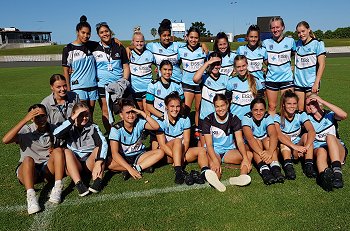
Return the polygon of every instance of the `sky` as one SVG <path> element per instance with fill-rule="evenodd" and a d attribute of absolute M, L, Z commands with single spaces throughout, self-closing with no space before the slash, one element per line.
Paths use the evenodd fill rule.
<path fill-rule="evenodd" d="M 1 2 L 0 28 L 9 27 L 14 27 L 24 31 L 52 31 L 52 41 L 61 44 L 65 44 L 75 40 L 76 36 L 75 28 L 81 15 L 86 15 L 92 28 L 92 40 L 98 40 L 95 28 L 96 23 L 107 22 L 119 40 L 130 40 L 135 26 L 140 26 L 146 39 L 152 39 L 151 28 L 157 28 L 164 17 L 177 22 L 183 21 L 188 29 L 192 22 L 200 21 L 204 23 L 207 30 L 211 31 L 214 35 L 221 31 L 237 34 L 244 34 L 249 26 L 256 23 L 256 18 L 266 16 L 281 16 L 284 20 L 286 27 L 285 31 L 294 31 L 297 23 L 303 20 L 308 22 L 313 30 L 334 30 L 340 27 L 350 27 L 349 11 L 350 7 L 350 0 L 293 0 L 289 1 L 275 0 L 199 0 L 187 0 L 167 1 L 163 0 L 99 1 L 86 0 L 82 1 L 77 0 L 73 1 L 63 0 L 58 1 L 44 0 L 29 1 L 25 0 L 13 0 Z"/>

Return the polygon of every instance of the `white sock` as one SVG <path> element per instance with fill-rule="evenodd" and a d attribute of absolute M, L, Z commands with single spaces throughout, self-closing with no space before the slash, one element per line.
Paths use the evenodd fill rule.
<path fill-rule="evenodd" d="M 27 190 L 27 195 L 29 195 L 34 194 L 35 196 L 35 190 L 32 188 L 31 188 Z"/>
<path fill-rule="evenodd" d="M 56 180 L 55 183 L 54 187 L 61 187 L 62 185 L 62 180 Z"/>

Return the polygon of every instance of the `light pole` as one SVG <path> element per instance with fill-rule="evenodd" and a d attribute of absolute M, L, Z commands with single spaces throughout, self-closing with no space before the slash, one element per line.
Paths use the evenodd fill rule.
<path fill-rule="evenodd" d="M 234 14 L 235 16 L 234 11 L 234 7 L 235 9 L 234 5 L 237 4 L 237 1 L 234 1 L 230 2 L 230 5 L 232 5 L 232 9 L 233 21 L 233 31 L 232 32 L 233 40 L 234 42 L 235 28 L 235 19 Z"/>

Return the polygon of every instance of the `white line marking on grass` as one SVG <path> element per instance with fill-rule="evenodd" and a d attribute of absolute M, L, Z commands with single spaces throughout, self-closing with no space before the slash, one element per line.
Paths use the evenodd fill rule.
<path fill-rule="evenodd" d="M 0 97 L 17 97 L 24 96 L 28 96 L 43 95 L 41 94 L 3 94 L 5 95 L 0 95 Z"/>
<path fill-rule="evenodd" d="M 54 213 L 55 213 L 59 205 L 53 204 L 49 202 L 46 202 L 44 206 L 45 206 L 45 210 L 44 211 L 34 215 L 34 220 L 31 226 L 28 230 L 31 231 L 37 231 L 48 230 Z"/>
<path fill-rule="evenodd" d="M 115 194 L 102 194 L 92 197 L 87 196 L 87 198 L 71 199 L 64 200 L 59 206 L 68 206 L 84 204 L 89 204 L 99 202 L 109 201 L 119 199 L 123 199 L 143 197 L 147 197 L 159 194 L 162 194 L 174 192 L 180 192 L 208 188 L 210 187 L 208 183 L 201 185 L 196 184 L 191 186 L 183 185 L 163 188 L 153 189 L 142 191 L 126 192 Z M 0 213 L 17 212 L 22 211 L 27 209 L 27 207 L 23 205 L 17 205 L 13 206 L 0 206 Z M 230 184 L 228 180 L 225 180 L 221 182 L 226 186 Z M 52 208 L 48 205 L 48 201 L 45 205 L 46 208 L 44 212 Z M 37 217 L 40 213 L 36 215 Z M 211 189 L 214 190 L 216 189 Z"/>

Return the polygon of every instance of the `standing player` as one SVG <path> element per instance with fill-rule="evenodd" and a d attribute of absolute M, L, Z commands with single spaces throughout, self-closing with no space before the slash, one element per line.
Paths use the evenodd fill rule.
<path fill-rule="evenodd" d="M 334 188 L 343 188 L 343 183 L 341 165 L 344 164 L 347 153 L 347 150 L 345 146 L 341 141 L 337 130 L 338 126 L 338 121 L 345 120 L 347 117 L 347 113 L 337 106 L 330 103 L 313 93 L 306 100 L 306 110 L 309 115 L 309 118 L 316 132 L 316 137 L 314 143 L 314 153 L 316 160 L 319 175 L 318 179 L 320 184 L 326 191 L 330 191 Z M 326 106 L 330 110 L 323 110 L 322 105 Z M 330 168 L 328 164 L 330 159 Z"/>
<path fill-rule="evenodd" d="M 285 91 L 289 89 L 293 89 L 293 75 L 291 67 L 291 57 L 295 51 L 295 43 L 293 38 L 285 37 L 283 36 L 283 32 L 285 28 L 284 22 L 282 18 L 278 17 L 273 17 L 270 21 L 270 29 L 274 37 L 264 40 L 262 46 L 266 48 L 268 56 L 268 70 L 266 76 L 266 81 L 265 83 L 268 102 L 268 110 L 269 114 L 274 115 L 276 111 L 279 90 L 281 94 Z"/>
<path fill-rule="evenodd" d="M 313 142 L 315 138 L 315 131 L 306 113 L 297 110 L 298 102 L 298 96 L 290 90 L 283 92 L 281 97 L 280 110 L 280 115 L 276 113 L 274 120 L 277 133 L 280 144 L 280 151 L 284 160 L 283 168 L 284 168 L 286 178 L 289 179 L 294 180 L 296 177 L 292 161 L 292 157 L 296 160 L 300 158 L 304 158 L 304 174 L 310 178 L 316 176 L 313 163 Z M 302 134 L 303 127 L 305 128 L 306 132 Z"/>
<path fill-rule="evenodd" d="M 248 142 L 250 149 L 253 153 L 254 160 L 261 175 L 265 184 L 269 185 L 277 182 L 284 183 L 284 177 L 281 172 L 281 168 L 278 159 L 277 149 L 278 139 L 276 130 L 273 119 L 266 111 L 266 104 L 264 98 L 255 98 L 251 103 L 250 107 L 252 111 L 244 115 L 242 122 L 243 131 L 244 135 Z"/>
<path fill-rule="evenodd" d="M 312 93 L 318 93 L 320 87 L 320 83 L 325 67 L 325 61 L 326 55 L 325 47 L 323 41 L 317 40 L 312 32 L 308 23 L 304 21 L 302 21 L 297 24 L 296 28 L 298 35 L 299 39 L 296 44 L 295 67 L 295 74 L 294 83 L 295 91 L 299 98 L 298 107 L 300 111 L 304 111 L 304 106 L 305 98 Z"/>
<path fill-rule="evenodd" d="M 243 55 L 247 58 L 248 66 L 248 71 L 256 78 L 260 81 L 262 85 L 264 90 L 265 90 L 265 75 L 263 69 L 263 64 L 268 62 L 267 61 L 267 53 L 265 48 L 261 46 L 260 35 L 260 30 L 258 26 L 256 25 L 252 25 L 247 29 L 246 39 L 248 43 L 246 45 L 238 47 L 237 52 L 236 50 L 237 55 Z"/>
<path fill-rule="evenodd" d="M 234 66 L 237 76 L 230 78 L 227 84 L 227 90 L 231 91 L 232 95 L 231 96 L 231 103 L 230 110 L 232 114 L 237 116 L 242 121 L 243 116 L 250 111 L 250 104 L 253 99 L 259 96 L 263 96 L 264 92 L 263 87 L 259 79 L 254 77 L 248 70 L 248 63 L 247 58 L 243 55 L 237 55 L 234 60 Z"/>
<path fill-rule="evenodd" d="M 209 54 L 208 60 L 204 64 L 195 74 L 193 78 L 194 83 L 201 84 L 202 86 L 201 100 L 199 118 L 199 126 L 198 126 L 200 133 L 202 129 L 202 124 L 204 120 L 207 116 L 215 111 L 215 108 L 213 103 L 213 99 L 216 94 L 225 94 L 227 85 L 229 78 L 229 76 L 220 73 L 221 64 L 222 58 L 221 60 L 221 55 L 217 52 L 213 52 Z M 200 135 L 200 141 L 199 146 L 204 146 L 205 142 L 204 137 Z"/>
<path fill-rule="evenodd" d="M 130 59 L 131 84 L 133 97 L 137 102 L 138 106 L 140 110 L 146 110 L 146 98 L 147 86 L 151 83 L 152 79 L 152 65 L 155 61 L 152 52 L 151 52 L 145 48 L 145 43 L 143 34 L 139 31 L 135 31 L 133 35 L 132 41 L 134 48 L 131 52 Z"/>
<path fill-rule="evenodd" d="M 67 91 L 67 84 L 66 79 L 63 75 L 59 74 L 53 74 L 50 79 L 50 83 L 52 94 L 43 99 L 42 103 L 46 108 L 48 115 L 48 123 L 59 126 L 61 124 L 71 116 L 73 106 L 80 101 L 79 96 L 75 93 L 71 91 Z"/>
<path fill-rule="evenodd" d="M 216 37 L 214 42 L 213 49 L 214 52 L 218 52 L 221 56 L 222 57 L 222 61 L 220 71 L 220 73 L 225 75 L 230 76 L 234 74 L 234 67 L 233 65 L 236 54 L 233 52 L 231 50 L 227 35 L 223 32 L 219 32 Z"/>
<path fill-rule="evenodd" d="M 91 112 L 91 117 L 93 117 L 95 102 L 98 98 L 97 82 L 96 75 L 96 65 L 95 60 L 92 54 L 93 50 L 98 46 L 96 42 L 89 41 L 91 34 L 91 27 L 87 20 L 86 16 L 82 15 L 79 22 L 76 27 L 77 39 L 73 42 L 64 47 L 62 57 L 62 63 L 64 76 L 69 84 L 68 89 L 69 91 L 73 91 L 78 94 L 81 101 L 86 103 L 89 107 Z"/>
<path fill-rule="evenodd" d="M 112 38 L 112 32 L 106 22 L 101 22 L 96 25 L 96 30 L 99 37 L 100 41 L 97 47 L 93 52 L 96 63 L 97 74 L 98 84 L 99 102 L 102 112 L 102 121 L 104 126 L 107 133 L 109 133 L 111 126 L 109 122 L 109 116 L 106 98 L 105 86 L 110 83 L 114 83 L 122 78 L 129 80 L 130 72 L 127 55 L 124 46 L 120 44 L 116 43 L 114 38 Z"/>
<path fill-rule="evenodd" d="M 207 55 L 201 48 L 199 42 L 200 36 L 200 32 L 198 28 L 192 27 L 187 31 L 187 46 L 185 47 L 179 48 L 178 54 L 183 67 L 183 71 L 182 86 L 184 92 L 186 109 L 185 114 L 189 116 L 192 106 L 193 100 L 195 100 L 195 124 L 198 128 L 199 111 L 201 96 L 201 90 L 199 84 L 193 83 L 193 77 L 196 71 L 203 65 Z"/>
<path fill-rule="evenodd" d="M 27 115 L 15 126 L 9 131 L 5 135 L 2 140 L 5 144 L 13 143 L 16 142 L 20 147 L 20 158 L 18 167 L 16 169 L 16 175 L 21 184 L 23 184 L 26 189 L 27 195 L 28 214 L 38 213 L 41 209 L 38 202 L 34 188 L 34 184 L 46 179 L 56 181 L 50 195 L 49 201 L 53 203 L 60 203 L 63 186 L 62 180 L 64 173 L 65 161 L 63 151 L 61 148 L 55 148 L 55 141 L 52 135 L 49 123 L 47 121 L 47 113 L 44 105 L 40 104 L 35 104 L 29 108 Z M 26 125 L 31 120 L 33 123 Z"/>

